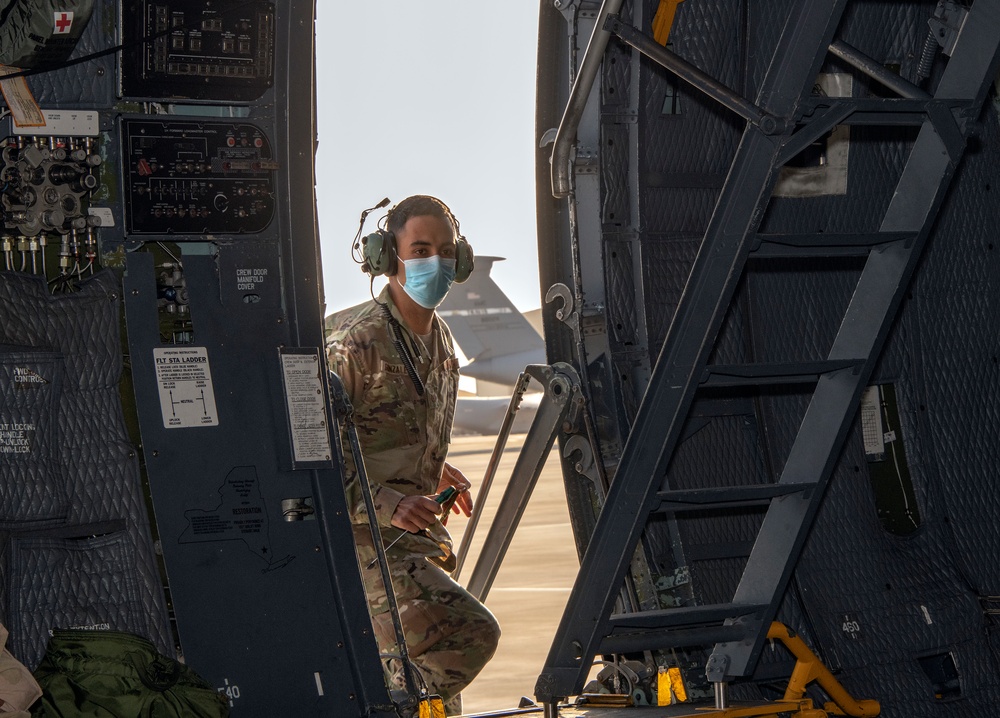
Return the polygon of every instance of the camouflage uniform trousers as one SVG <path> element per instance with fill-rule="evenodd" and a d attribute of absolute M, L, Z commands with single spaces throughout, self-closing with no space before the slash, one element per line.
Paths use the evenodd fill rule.
<path fill-rule="evenodd" d="M 390 556 L 389 568 L 409 657 L 426 684 L 429 692 L 440 695 L 447 705 L 449 716 L 461 712 L 459 692 L 473 680 L 494 654 L 500 637 L 500 628 L 492 613 L 445 572 L 422 557 L 399 559 Z M 368 569 L 366 560 L 361 567 L 377 642 L 383 654 L 397 654 L 396 637 L 380 570 L 377 564 Z M 395 687 L 403 688 L 402 673 L 396 664 L 390 679 Z"/>

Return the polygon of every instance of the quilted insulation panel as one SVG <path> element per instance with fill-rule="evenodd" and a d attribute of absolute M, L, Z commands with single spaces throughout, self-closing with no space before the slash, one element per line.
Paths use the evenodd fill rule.
<path fill-rule="evenodd" d="M 41 659 L 52 628 L 103 627 L 145 635 L 166 653 L 173 653 L 160 573 L 154 555 L 135 451 L 126 434 L 118 386 L 122 369 L 120 346 L 120 284 L 110 271 L 98 273 L 73 294 L 51 295 L 42 277 L 14 272 L 0 273 L 0 366 L 12 380 L 3 384 L 6 395 L 0 411 L 0 423 L 13 428 L 9 440 L 0 440 L 0 447 L 9 448 L 0 467 L 3 514 L 1 528 L 6 549 L 2 559 L 3 584 L 6 594 L 1 611 L 19 658 L 32 667 Z"/>

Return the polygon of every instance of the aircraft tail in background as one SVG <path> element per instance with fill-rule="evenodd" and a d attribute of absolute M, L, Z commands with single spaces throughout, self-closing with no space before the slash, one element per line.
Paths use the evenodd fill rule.
<path fill-rule="evenodd" d="M 544 341 L 541 336 L 490 276 L 490 271 L 494 263 L 505 258 L 492 256 L 476 256 L 476 269 L 465 283 L 454 285 L 445 300 L 438 309 L 438 314 L 448 323 L 455 340 L 470 363 L 461 368 L 462 374 L 476 379 L 510 386 L 514 384 L 519 374 L 528 364 L 546 364 Z"/>
<path fill-rule="evenodd" d="M 457 403 L 454 427 L 455 434 L 497 435 L 507 414 L 511 397 L 501 396 L 459 396 Z M 526 433 L 534 419 L 543 395 L 540 392 L 526 393 L 522 398 L 511 427 L 511 433 Z"/>

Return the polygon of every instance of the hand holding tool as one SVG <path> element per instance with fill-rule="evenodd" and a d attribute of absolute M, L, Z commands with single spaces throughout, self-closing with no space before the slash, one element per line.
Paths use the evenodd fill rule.
<path fill-rule="evenodd" d="M 457 489 L 452 486 L 448 486 L 444 490 L 434 497 L 434 499 L 439 505 L 443 505 L 450 499 L 457 494 Z M 404 531 L 385 548 L 386 552 L 401 539 L 409 533 L 408 531 Z M 368 570 L 378 561 L 375 559 L 367 567 Z"/>

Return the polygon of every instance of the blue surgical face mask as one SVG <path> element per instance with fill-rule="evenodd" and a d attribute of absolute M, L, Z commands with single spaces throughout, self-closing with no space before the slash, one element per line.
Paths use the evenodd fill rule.
<path fill-rule="evenodd" d="M 433 309 L 440 305 L 450 289 L 455 277 L 456 260 L 433 255 L 428 257 L 406 260 L 401 260 L 405 268 L 405 282 L 402 286 L 403 290 L 419 305 L 428 309 Z"/>

